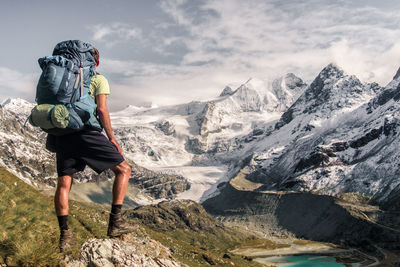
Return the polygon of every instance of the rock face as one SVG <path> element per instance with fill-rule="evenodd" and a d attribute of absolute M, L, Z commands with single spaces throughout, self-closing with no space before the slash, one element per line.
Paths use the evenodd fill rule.
<path fill-rule="evenodd" d="M 91 239 L 84 243 L 81 250 L 81 258 L 78 260 L 67 261 L 66 265 L 72 267 L 83 266 L 81 267 L 92 266 L 100 267 L 113 266 L 130 266 L 169 267 L 181 267 L 188 266 L 173 259 L 170 250 L 158 242 L 149 238 L 141 238 L 128 234 L 123 241 L 116 239 Z"/>
<path fill-rule="evenodd" d="M 168 121 L 160 121 L 162 122 L 157 122 L 156 127 L 162 131 L 166 135 L 173 135 L 175 132 L 174 125 Z"/>

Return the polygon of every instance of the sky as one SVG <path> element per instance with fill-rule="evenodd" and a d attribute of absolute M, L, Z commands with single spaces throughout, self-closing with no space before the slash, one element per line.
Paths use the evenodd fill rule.
<path fill-rule="evenodd" d="M 215 98 L 227 84 L 235 88 L 252 77 L 268 81 L 291 72 L 310 83 L 328 63 L 334 63 L 351 75 L 355 75 L 364 82 L 376 82 L 385 86 L 393 77 L 400 65 L 400 1 L 386 0 L 375 1 L 369 0 L 280 0 L 106 0 L 66 1 L 44 0 L 0 0 L 0 32 L 1 36 L 0 63 L 0 101 L 10 97 L 19 97 L 33 102 L 37 83 L 41 72 L 36 59 L 51 54 L 54 47 L 58 42 L 71 39 L 79 39 L 93 44 L 100 52 L 100 64 L 98 71 L 109 80 L 111 91 L 108 102 L 112 111 L 123 109 L 128 105 L 146 105 L 161 106 Z"/>

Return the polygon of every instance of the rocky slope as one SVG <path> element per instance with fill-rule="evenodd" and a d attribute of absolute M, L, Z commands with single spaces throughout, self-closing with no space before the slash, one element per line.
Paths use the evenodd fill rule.
<path fill-rule="evenodd" d="M 21 99 L 8 99 L 0 105 L 0 140 L 3 145 L 0 150 L 0 163 L 26 182 L 39 188 L 54 187 L 56 184 L 55 154 L 48 151 L 45 147 L 46 138 L 47 134 L 37 128 L 33 127 L 28 123 L 24 125 L 27 117 L 34 104 Z M 138 165 L 128 159 L 128 161 L 134 168 L 130 182 L 132 186 L 138 188 L 141 193 L 138 197 L 138 200 L 148 198 L 158 199 L 173 198 L 177 194 L 190 188 L 190 184 L 183 176 L 169 173 L 154 172 Z M 107 171 L 100 175 L 98 175 L 87 167 L 84 172 L 73 176 L 79 182 L 97 182 L 109 180 L 114 177 L 111 171 Z"/>

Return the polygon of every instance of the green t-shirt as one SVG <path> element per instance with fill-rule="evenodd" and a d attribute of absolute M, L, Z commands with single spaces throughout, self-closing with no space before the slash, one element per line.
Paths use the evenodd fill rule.
<path fill-rule="evenodd" d="M 104 94 L 108 96 L 110 93 L 110 89 L 108 81 L 104 76 L 100 74 L 95 74 L 91 79 L 91 81 L 89 89 L 89 94 L 92 98 L 96 99 L 96 96 L 102 94 Z"/>

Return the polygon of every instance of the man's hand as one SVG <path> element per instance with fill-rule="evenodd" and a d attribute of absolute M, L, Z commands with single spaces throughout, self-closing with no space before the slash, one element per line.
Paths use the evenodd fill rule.
<path fill-rule="evenodd" d="M 115 138 L 111 138 L 113 139 L 110 139 L 110 143 L 111 141 L 116 147 L 119 153 L 122 155 L 122 151 L 119 144 L 118 143 Z"/>

